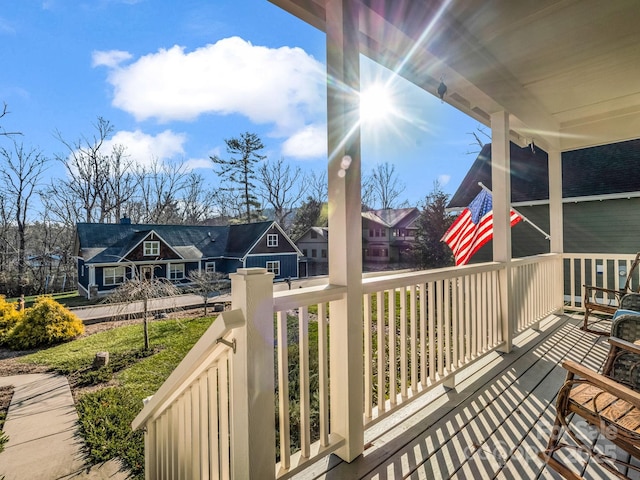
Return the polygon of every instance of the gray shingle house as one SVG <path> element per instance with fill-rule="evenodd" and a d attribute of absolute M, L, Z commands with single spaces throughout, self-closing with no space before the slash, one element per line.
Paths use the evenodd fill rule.
<path fill-rule="evenodd" d="M 640 139 L 571 151 L 562 153 L 562 186 L 564 231 L 564 251 L 571 253 L 636 253 L 640 248 Z M 544 231 L 549 232 L 549 219 L 548 160 L 547 153 L 538 148 L 519 147 L 511 142 L 511 190 L 512 206 Z M 487 144 L 482 150 L 448 204 L 449 208 L 461 209 L 467 206 L 480 190 L 479 181 L 491 189 L 491 145 Z M 512 228 L 512 257 L 520 257 L 549 252 L 549 241 L 526 222 L 520 222 Z M 473 263 L 491 261 L 492 246 L 490 241 L 471 258 Z"/>
<path fill-rule="evenodd" d="M 302 254 L 282 229 L 273 221 L 223 226 L 201 226 L 132 224 L 125 219 L 118 224 L 77 223 L 75 251 L 77 259 L 79 293 L 88 296 L 108 292 L 132 277 L 133 272 L 145 277 L 165 278 L 179 285 L 188 285 L 190 272 L 199 270 L 232 273 L 239 268 L 264 267 L 275 274 L 275 280 L 298 277 L 298 261 Z"/>

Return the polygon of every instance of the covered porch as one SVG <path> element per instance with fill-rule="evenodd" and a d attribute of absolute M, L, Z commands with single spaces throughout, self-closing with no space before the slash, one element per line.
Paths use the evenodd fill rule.
<path fill-rule="evenodd" d="M 598 336 L 582 332 L 562 316 L 565 306 L 580 308 L 580 284 L 597 280 L 602 286 L 619 287 L 616 265 L 630 264 L 635 252 L 613 255 L 564 253 L 561 151 L 637 138 L 640 125 L 640 66 L 635 53 L 640 40 L 636 2 L 524 2 L 372 0 L 272 0 L 277 5 L 327 33 L 329 230 L 329 276 L 327 285 L 274 293 L 271 275 L 260 269 L 241 269 L 232 279 L 233 311 L 223 313 L 134 421 L 134 428 L 146 428 L 146 478 L 291 478 L 295 476 L 341 478 L 451 477 L 529 477 L 550 475 L 531 454 L 543 445 L 553 418 L 553 397 L 564 376 L 557 363 L 566 356 L 598 369 L 607 350 Z M 494 229 L 492 263 L 373 277 L 362 276 L 360 136 L 358 106 L 360 54 L 366 55 L 435 95 L 443 78 L 448 86 L 444 100 L 491 128 Z M 509 141 L 543 148 L 549 153 L 549 254 L 521 259 L 511 259 Z"/>

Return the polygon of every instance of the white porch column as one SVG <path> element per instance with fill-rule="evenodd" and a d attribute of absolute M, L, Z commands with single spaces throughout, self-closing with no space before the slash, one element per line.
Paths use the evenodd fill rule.
<path fill-rule="evenodd" d="M 562 166 L 561 153 L 556 150 L 550 150 L 548 154 L 549 185 L 550 217 L 550 253 L 563 253 L 563 214 L 562 191 Z"/>
<path fill-rule="evenodd" d="M 562 190 L 562 160 L 560 151 L 552 149 L 548 153 L 549 189 L 550 241 L 550 253 L 564 253 L 563 240 L 563 213 Z M 559 276 L 556 280 L 557 284 L 553 291 L 559 296 L 556 300 L 557 305 L 564 306 L 564 268 L 561 267 Z"/>
<path fill-rule="evenodd" d="M 329 283 L 348 286 L 345 299 L 330 303 L 330 351 L 331 431 L 345 438 L 346 444 L 335 453 L 349 463 L 363 452 L 364 437 L 363 416 L 363 389 L 362 278 L 361 162 L 360 153 L 359 103 L 359 2 L 348 0 L 329 0 L 326 5 L 328 142 L 329 160 L 328 171 Z"/>
<path fill-rule="evenodd" d="M 253 480 L 275 478 L 275 421 L 274 368 L 273 275 L 264 268 L 238 269 L 235 274 L 230 274 L 232 290 L 232 309 L 241 309 L 246 320 L 245 327 L 235 329 L 236 351 L 232 356 L 231 377 L 231 415 L 232 419 L 231 452 L 232 478 Z"/>
<path fill-rule="evenodd" d="M 510 214 L 511 197 L 510 176 L 509 113 L 502 111 L 491 114 L 492 146 L 492 163 L 493 235 L 493 260 L 504 264 L 505 268 L 500 271 L 500 296 L 501 304 L 499 321 L 502 326 L 503 339 L 505 343 L 501 351 L 507 352 L 511 351 L 514 330 L 510 313 L 510 305 L 509 300 L 511 296 L 510 265 L 512 252 L 511 245 Z"/>

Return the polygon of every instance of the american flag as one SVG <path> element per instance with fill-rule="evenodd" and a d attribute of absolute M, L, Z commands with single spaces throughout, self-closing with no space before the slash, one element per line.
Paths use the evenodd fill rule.
<path fill-rule="evenodd" d="M 465 265 L 478 250 L 492 238 L 493 234 L 492 194 L 482 189 L 469 205 L 454 222 L 441 239 L 452 249 L 455 259 L 456 265 Z M 510 223 L 511 227 L 522 220 L 522 216 L 511 208 L 510 215 Z"/>

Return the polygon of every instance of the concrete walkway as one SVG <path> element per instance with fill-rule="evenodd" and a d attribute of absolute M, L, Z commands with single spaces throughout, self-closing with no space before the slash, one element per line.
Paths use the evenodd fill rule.
<path fill-rule="evenodd" d="M 109 462 L 101 466 L 87 470 L 81 453 L 82 441 L 78 435 L 77 415 L 70 388 L 66 377 L 50 374 L 30 374 L 4 377 L 0 377 L 0 386 L 13 385 L 14 393 L 3 429 L 9 440 L 0 456 L 0 479 L 3 474 L 7 480 L 100 479 L 118 480 L 127 478 L 127 473 L 121 470 L 117 462 Z"/>

